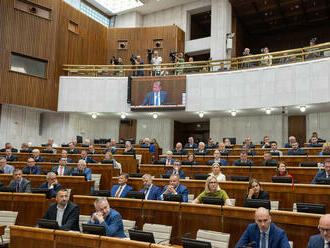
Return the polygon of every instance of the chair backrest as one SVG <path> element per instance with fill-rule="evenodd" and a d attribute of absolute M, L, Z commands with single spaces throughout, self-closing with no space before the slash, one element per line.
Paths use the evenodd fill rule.
<path fill-rule="evenodd" d="M 128 236 L 129 238 L 128 230 L 133 228 L 135 227 L 135 223 L 137 222 L 131 220 L 127 220 L 123 219 L 124 232 L 127 238 Z"/>
<path fill-rule="evenodd" d="M 199 229 L 197 233 L 197 237 L 195 238 L 198 240 L 211 242 L 212 248 L 228 248 L 229 246 L 230 234 L 219 232 L 207 230 L 203 230 Z"/>
<path fill-rule="evenodd" d="M 231 198 L 229 199 L 230 201 L 232 206 L 235 206 L 236 200 L 235 198 Z"/>
<path fill-rule="evenodd" d="M 136 159 L 138 160 L 139 166 L 141 164 L 142 158 L 142 154 L 136 154 Z"/>
<path fill-rule="evenodd" d="M 289 241 L 290 248 L 293 248 L 293 241 Z"/>
<path fill-rule="evenodd" d="M 151 224 L 145 223 L 143 226 L 143 231 L 150 232 L 151 232 L 154 234 L 155 242 L 158 243 L 165 240 L 170 240 L 172 228 L 172 226 L 161 225 L 157 224 Z"/>
<path fill-rule="evenodd" d="M 116 166 L 119 168 L 120 172 L 121 174 L 122 172 L 122 166 L 117 160 L 116 162 Z"/>
<path fill-rule="evenodd" d="M 191 203 L 194 199 L 194 194 L 188 194 L 188 202 Z"/>
<path fill-rule="evenodd" d="M 91 177 L 92 181 L 94 181 L 94 190 L 99 190 L 99 187 L 102 174 L 92 174 Z"/>
<path fill-rule="evenodd" d="M 71 190 L 73 189 L 67 188 L 68 193 L 68 197 L 70 200 Z"/>
<path fill-rule="evenodd" d="M 91 216 L 89 215 L 79 215 L 79 226 L 82 233 L 82 224 L 84 224 L 88 223 L 89 219 L 90 221 Z"/>
<path fill-rule="evenodd" d="M 279 208 L 279 201 L 273 201 L 269 202 L 271 203 L 271 210 L 278 210 Z"/>
<path fill-rule="evenodd" d="M 14 225 L 15 224 L 18 213 L 19 212 L 9 211 L 0 211 L 0 225 L 6 225 L 5 232 L 3 236 L 3 239 L 4 243 L 9 243 L 10 236 L 10 232 L 9 227 L 10 225 Z"/>

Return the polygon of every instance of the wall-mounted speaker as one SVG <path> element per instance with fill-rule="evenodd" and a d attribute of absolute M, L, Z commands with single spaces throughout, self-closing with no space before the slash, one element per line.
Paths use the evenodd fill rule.
<path fill-rule="evenodd" d="M 118 49 L 123 50 L 123 49 L 127 49 L 128 47 L 128 41 L 126 40 L 118 40 Z"/>
<path fill-rule="evenodd" d="M 153 41 L 153 48 L 155 49 L 159 49 L 163 48 L 163 39 L 156 39 L 154 40 Z"/>

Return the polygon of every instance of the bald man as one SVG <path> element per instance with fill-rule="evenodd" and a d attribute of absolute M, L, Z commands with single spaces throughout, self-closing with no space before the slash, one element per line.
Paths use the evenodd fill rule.
<path fill-rule="evenodd" d="M 312 236 L 310 238 L 307 248 L 329 248 L 330 246 L 330 214 L 322 215 L 319 221 L 319 225 L 318 228 L 320 232 L 320 234 Z"/>
<path fill-rule="evenodd" d="M 285 231 L 278 227 L 273 223 L 271 221 L 271 217 L 269 212 L 270 211 L 266 209 L 261 207 L 256 210 L 255 215 L 255 223 L 249 224 L 247 228 L 236 245 L 235 248 L 243 247 L 248 246 L 248 247 L 263 248 L 290 248 L 290 246 Z"/>

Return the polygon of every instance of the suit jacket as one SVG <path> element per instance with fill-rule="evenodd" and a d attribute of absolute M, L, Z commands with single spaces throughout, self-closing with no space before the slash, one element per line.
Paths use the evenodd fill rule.
<path fill-rule="evenodd" d="M 306 154 L 306 151 L 304 149 L 298 148 L 299 149 L 295 150 L 292 149 L 287 152 L 287 155 L 301 155 Z"/>
<path fill-rule="evenodd" d="M 92 180 L 91 175 L 92 174 L 91 169 L 86 167 L 87 168 L 84 168 L 83 172 L 86 176 L 86 178 L 89 182 L 90 181 Z M 79 168 L 74 168 L 73 171 L 73 173 L 77 173 L 79 172 L 78 169 Z"/>
<path fill-rule="evenodd" d="M 180 179 L 185 179 L 186 175 L 182 170 L 177 171 L 179 172 L 179 175 Z M 168 175 L 176 174 L 174 172 L 174 170 L 170 170 L 172 171 L 168 171 L 167 174 Z"/>
<path fill-rule="evenodd" d="M 324 241 L 325 243 L 324 239 L 321 234 L 319 234 L 311 236 L 307 246 L 307 248 L 323 248 L 324 246 Z"/>
<path fill-rule="evenodd" d="M 286 143 L 285 144 L 285 148 L 291 148 L 292 147 L 290 143 L 288 142 Z"/>
<path fill-rule="evenodd" d="M 220 165 L 224 166 L 228 166 L 228 164 L 227 160 L 223 159 L 220 158 Z M 210 160 L 208 163 L 208 165 L 213 165 L 211 164 L 215 163 L 215 160 Z"/>
<path fill-rule="evenodd" d="M 41 167 L 40 167 L 36 165 L 32 167 L 32 168 L 28 166 L 24 167 L 22 171 L 24 173 L 22 174 L 26 174 L 41 175 L 42 174 L 42 170 Z"/>
<path fill-rule="evenodd" d="M 60 226 L 60 230 L 67 230 L 80 231 L 79 226 L 79 206 L 70 201 L 68 201 L 66 208 L 63 215 L 62 221 L 62 225 Z M 56 220 L 57 214 L 57 203 L 55 202 L 50 205 L 47 211 L 43 217 L 43 219 L 54 220 Z"/>
<path fill-rule="evenodd" d="M 176 191 L 178 195 L 182 195 L 183 202 L 188 202 L 188 195 L 189 191 L 187 187 L 186 187 L 181 184 L 179 184 L 176 190 Z M 168 186 L 169 185 L 166 185 L 161 192 L 160 196 L 159 196 L 158 200 L 163 200 L 163 195 L 166 190 Z"/>
<path fill-rule="evenodd" d="M 162 158 L 160 161 L 164 162 L 166 164 L 167 159 L 166 158 Z M 172 159 L 170 161 L 170 165 L 174 165 L 174 161 L 176 160 Z"/>
<path fill-rule="evenodd" d="M 72 168 L 67 166 L 65 166 L 63 175 L 65 176 L 69 176 L 72 175 Z M 56 173 L 57 174 L 59 173 L 57 172 L 59 167 L 60 166 L 56 166 L 52 168 L 51 171 L 52 172 Z"/>
<path fill-rule="evenodd" d="M 326 178 L 326 171 L 324 170 L 320 170 L 322 171 L 317 172 L 316 176 L 313 178 L 312 183 L 312 184 L 316 184 L 316 178 Z"/>
<path fill-rule="evenodd" d="M 108 148 L 110 149 L 106 149 L 102 152 L 105 154 L 108 152 L 111 152 L 112 154 L 116 154 L 116 149 L 112 148 Z"/>
<path fill-rule="evenodd" d="M 149 190 L 149 194 L 148 195 L 147 200 L 157 200 L 160 195 L 161 191 L 162 190 L 158 187 L 154 185 L 151 185 Z M 145 186 L 144 188 L 140 190 L 140 192 L 145 193 L 147 189 L 146 188 Z"/>
<path fill-rule="evenodd" d="M 155 155 L 156 152 L 155 147 L 153 144 L 150 144 L 149 146 L 145 144 L 143 144 L 142 143 L 141 148 L 149 148 L 149 151 L 153 153 Z"/>
<path fill-rule="evenodd" d="M 268 248 L 290 248 L 290 246 L 285 231 L 278 227 L 273 223 L 271 221 L 270 225 L 269 238 Z M 255 241 L 256 243 L 256 248 L 260 248 L 260 230 L 257 224 L 255 223 L 251 223 L 253 224 L 249 224 L 247 228 L 236 245 L 235 244 L 235 248 L 238 248 L 242 246 L 246 246 L 247 244 L 252 242 Z"/>
<path fill-rule="evenodd" d="M 145 106 L 154 105 L 154 93 L 153 91 L 148 93 L 147 93 L 146 97 L 141 105 L 141 106 Z M 168 100 L 167 99 L 167 92 L 163 91 L 160 91 L 160 105 L 162 105 L 166 104 Z"/>
<path fill-rule="evenodd" d="M 119 196 L 119 198 L 125 198 L 127 194 L 127 192 L 132 191 L 133 191 L 133 188 L 130 186 L 126 184 L 125 188 L 124 188 Z M 110 195 L 111 197 L 115 197 L 116 193 L 120 186 L 118 183 L 117 185 L 115 185 L 111 188 Z"/>
<path fill-rule="evenodd" d="M 36 159 L 33 155 L 32 158 L 34 158 L 35 162 L 45 162 L 46 161 L 41 155 Z"/>
<path fill-rule="evenodd" d="M 239 166 L 239 163 L 241 163 L 241 161 L 242 160 L 238 159 L 234 161 L 233 166 Z M 253 161 L 247 160 L 246 165 L 249 166 L 253 166 L 254 165 Z"/>
<path fill-rule="evenodd" d="M 17 157 L 18 156 L 12 155 L 9 157 L 7 156 L 5 157 L 7 161 L 17 161 L 18 160 Z"/>
<path fill-rule="evenodd" d="M 84 159 L 80 158 L 77 160 L 77 164 L 79 161 L 80 160 L 84 160 L 87 164 L 90 163 L 97 163 L 97 161 L 96 161 L 91 157 L 89 156 Z"/>
<path fill-rule="evenodd" d="M 31 193 L 31 185 L 30 181 L 29 181 L 24 178 L 22 178 L 22 179 L 19 186 L 19 191 L 17 192 L 24 193 Z M 8 186 L 9 188 L 13 188 L 16 189 L 17 185 L 17 181 L 15 180 L 11 180 Z"/>
<path fill-rule="evenodd" d="M 20 153 L 32 153 L 33 150 L 30 148 L 25 149 L 27 150 L 22 150 L 21 148 Z"/>
<path fill-rule="evenodd" d="M 19 151 L 17 149 L 13 148 L 11 150 L 12 153 L 16 153 Z M 0 152 L 5 152 L 6 150 L 6 148 L 4 148 L 0 150 Z"/>
<path fill-rule="evenodd" d="M 69 149 L 66 151 L 70 154 L 79 154 L 78 148 L 77 150 L 76 148 L 71 150 Z"/>
<path fill-rule="evenodd" d="M 182 149 L 179 151 L 178 151 L 175 149 L 172 150 L 174 156 L 175 155 L 187 155 L 188 153 L 186 150 Z"/>
<path fill-rule="evenodd" d="M 190 143 L 186 143 L 184 147 L 185 148 L 196 148 L 199 146 L 195 143 L 194 142 L 192 146 Z"/>
<path fill-rule="evenodd" d="M 205 149 L 204 148 L 203 152 L 198 151 L 200 150 L 195 150 L 194 153 L 196 155 L 209 155 L 209 151 Z"/>
<path fill-rule="evenodd" d="M 67 163 L 74 163 L 74 162 L 71 158 L 67 157 Z M 59 159 L 53 160 L 50 162 L 59 162 L 61 158 L 57 158 Z"/>
<path fill-rule="evenodd" d="M 59 183 L 54 185 L 52 189 L 50 189 L 48 187 L 48 183 L 47 181 L 43 183 L 42 183 L 40 187 L 40 189 L 49 189 L 49 193 L 48 192 L 47 197 L 48 199 L 52 198 L 56 198 L 56 193 L 57 195 L 58 189 L 59 191 L 62 187 Z"/>

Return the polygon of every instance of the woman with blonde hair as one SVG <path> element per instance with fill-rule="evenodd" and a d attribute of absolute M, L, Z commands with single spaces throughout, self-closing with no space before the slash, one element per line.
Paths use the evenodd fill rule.
<path fill-rule="evenodd" d="M 221 173 L 221 167 L 219 163 L 213 163 L 212 166 L 212 172 L 208 174 L 211 176 L 213 176 L 217 178 L 217 181 L 226 181 L 226 177 L 225 175 Z"/>
<path fill-rule="evenodd" d="M 225 204 L 227 206 L 231 206 L 231 203 L 229 198 L 227 194 L 224 190 L 220 189 L 220 187 L 216 177 L 212 176 L 211 176 L 209 177 L 208 177 L 205 183 L 205 190 L 195 199 L 194 199 L 192 203 L 199 204 L 197 203 L 202 203 L 202 198 L 204 197 L 208 197 L 221 198 Z"/>
<path fill-rule="evenodd" d="M 320 153 L 318 154 L 321 156 L 325 154 L 323 153 L 327 153 L 327 155 L 330 154 L 330 142 L 325 142 L 322 147 L 322 149 Z"/>

